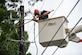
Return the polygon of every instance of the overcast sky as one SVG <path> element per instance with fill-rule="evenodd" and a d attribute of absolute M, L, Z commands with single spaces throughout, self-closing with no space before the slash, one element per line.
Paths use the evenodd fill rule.
<path fill-rule="evenodd" d="M 24 0 L 24 3 L 23 3 L 25 7 L 25 11 L 26 11 L 30 9 L 32 13 L 34 9 L 39 9 L 40 11 L 45 10 L 50 10 L 48 11 L 52 10 L 56 10 L 59 5 L 60 4 L 62 0 L 43 0 L 43 2 L 38 2 L 32 7 L 28 5 L 28 0 Z M 82 45 L 82 43 L 77 43 L 69 41 L 68 45 L 66 45 L 68 46 L 64 48 L 60 48 L 56 51 L 54 55 L 82 55 L 82 49 L 81 51 Z M 49 18 L 60 17 L 58 16 L 63 16 L 67 17 L 68 14 L 78 0 L 64 0 L 60 7 L 58 9 L 55 13 L 54 12 L 50 13 L 49 16 Z M 72 11 L 71 15 L 67 18 L 69 22 L 68 25 L 69 28 L 73 27 L 82 16 L 82 0 L 80 0 L 80 1 L 73 11 Z M 33 21 L 27 24 L 25 24 L 25 29 L 28 33 L 29 37 L 29 41 L 33 41 L 34 36 L 33 31 L 33 24 L 34 22 Z M 45 48 L 43 47 L 39 44 L 39 42 L 38 38 L 39 40 L 38 31 L 39 33 L 38 28 L 38 24 L 37 22 L 35 28 L 36 26 L 35 30 L 36 28 L 36 33 L 34 34 L 38 37 L 36 37 L 36 41 L 38 46 L 38 55 L 42 55 L 41 54 Z M 48 48 L 44 53 L 43 55 L 52 55 L 52 53 L 56 50 L 57 46 L 52 46 L 48 47 Z M 36 55 L 36 48 L 34 43 L 31 43 L 30 47 L 29 48 L 28 52 L 31 52 L 33 54 L 31 55 Z M 32 15 L 30 13 L 29 15 L 24 18 L 26 19 L 32 19 Z M 82 32 L 81 32 L 77 34 L 79 38 L 80 37 L 82 40 Z M 81 22 L 77 25 L 82 25 L 82 19 Z M 24 21 L 26 22 L 29 20 Z M 53 13 L 55 14 L 53 16 Z"/>

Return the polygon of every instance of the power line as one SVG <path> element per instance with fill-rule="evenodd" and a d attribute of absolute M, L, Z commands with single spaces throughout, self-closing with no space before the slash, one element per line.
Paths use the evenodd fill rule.
<path fill-rule="evenodd" d="M 56 32 L 48 43 L 47 46 L 49 46 L 49 45 L 58 32 L 66 20 L 67 19 L 65 19 L 60 26 Z M 67 17 L 68 18 L 71 13 L 74 9 L 80 0 L 78 0 L 76 4 L 74 6 L 70 12 Z M 42 55 L 43 55 L 43 54 L 46 50 L 48 47 L 46 47 L 41 54 Z"/>
<path fill-rule="evenodd" d="M 59 45 L 60 46 L 64 41 L 66 39 L 74 29 L 79 23 L 82 19 L 82 17 L 81 17 L 74 27 L 72 29 L 65 38 L 64 40 L 63 39 Z M 56 51 L 57 51 L 59 47 L 52 53 L 54 54 L 51 55 L 54 55 Z"/>
<path fill-rule="evenodd" d="M 68 18 L 71 13 L 79 2 L 81 0 L 78 0 L 72 9 L 69 13 L 66 18 Z"/>
<path fill-rule="evenodd" d="M 47 0 L 44 0 L 43 4 L 41 6 L 40 11 L 44 5 L 46 1 Z"/>
<path fill-rule="evenodd" d="M 65 0 L 62 0 L 54 12 L 51 16 L 52 17 L 59 8 L 64 1 Z"/>
<path fill-rule="evenodd" d="M 36 48 L 36 55 L 38 55 L 38 49 L 37 44 L 35 38 L 35 21 L 34 24 L 34 40 Z"/>

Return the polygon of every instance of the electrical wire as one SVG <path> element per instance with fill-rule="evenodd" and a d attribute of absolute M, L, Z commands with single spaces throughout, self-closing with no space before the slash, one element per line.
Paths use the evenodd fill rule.
<path fill-rule="evenodd" d="M 8 47 L 9 43 L 8 45 L 10 37 L 13 33 L 15 30 L 15 24 L 13 30 L 12 29 L 9 35 L 8 33 L 8 38 L 6 40 L 7 43 L 6 46 L 7 44 L 6 48 L 8 51 Z"/>
<path fill-rule="evenodd" d="M 58 32 L 66 20 L 66 19 L 65 19 L 60 26 L 56 32 L 48 43 L 47 46 L 49 46 L 49 45 Z M 67 17 L 68 19 L 69 16 L 72 12 L 76 6 L 79 2 L 81 0 L 78 0 L 72 9 L 69 13 Z M 48 47 L 46 47 L 41 54 L 42 55 L 43 55 L 43 54 L 46 50 Z"/>
<path fill-rule="evenodd" d="M 52 17 L 56 12 L 62 4 L 64 1 L 65 0 L 62 0 L 54 12 L 51 16 Z"/>
<path fill-rule="evenodd" d="M 65 38 L 64 40 L 63 39 L 59 45 L 60 47 L 61 45 L 68 36 L 69 36 L 74 29 L 79 23 L 82 19 L 82 16 L 75 25 L 68 34 Z M 53 52 L 53 54 L 51 55 L 54 55 L 56 51 L 57 51 L 59 47 Z"/>
<path fill-rule="evenodd" d="M 70 12 L 67 16 L 66 18 L 68 18 L 71 13 L 79 2 L 81 0 L 78 0 Z"/>
<path fill-rule="evenodd" d="M 38 48 L 35 38 L 35 21 L 34 23 L 34 41 L 36 48 L 36 55 L 38 55 Z"/>
<path fill-rule="evenodd" d="M 40 11 L 44 5 L 46 1 L 47 0 L 44 0 L 43 4 L 41 6 Z"/>

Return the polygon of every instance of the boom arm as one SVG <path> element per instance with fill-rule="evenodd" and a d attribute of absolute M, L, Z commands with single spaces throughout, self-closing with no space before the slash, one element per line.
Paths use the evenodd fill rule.
<path fill-rule="evenodd" d="M 74 29 L 72 32 L 73 33 L 77 33 L 82 32 L 82 25 L 81 25 L 79 26 L 78 26 L 75 28 Z"/>
<path fill-rule="evenodd" d="M 74 29 L 69 36 L 69 40 L 74 42 L 78 42 L 76 43 L 81 42 L 82 42 L 82 40 L 78 37 L 77 37 L 76 33 L 82 32 L 82 25 L 81 25 L 79 26 L 78 26 L 75 28 Z M 70 29 L 69 30 L 68 32 L 70 32 L 72 28 Z"/>

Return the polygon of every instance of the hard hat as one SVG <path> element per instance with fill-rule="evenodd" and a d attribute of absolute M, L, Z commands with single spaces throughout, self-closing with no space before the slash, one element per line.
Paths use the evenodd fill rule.
<path fill-rule="evenodd" d="M 40 10 L 36 9 L 34 10 L 34 14 L 38 13 L 39 11 Z"/>

